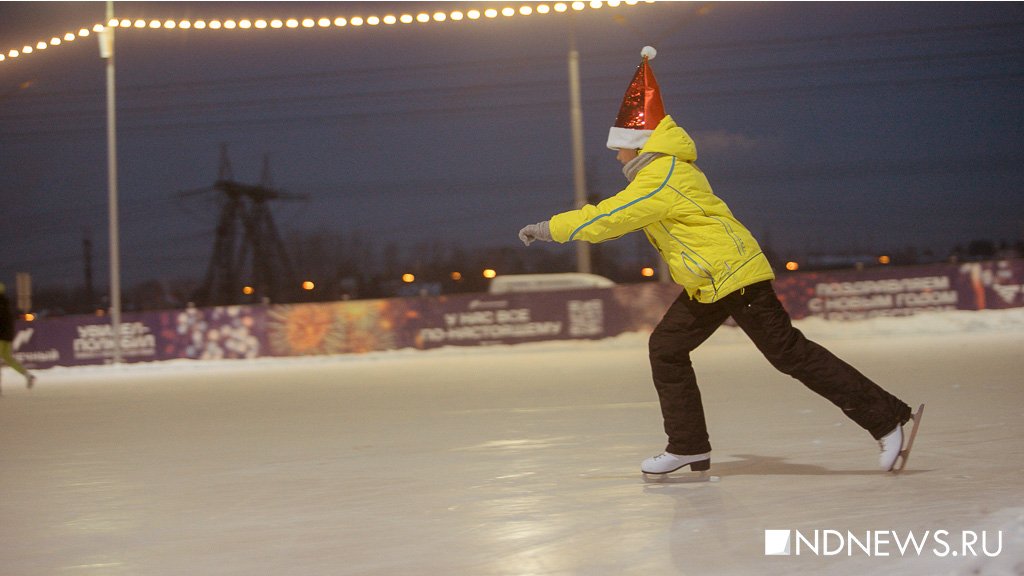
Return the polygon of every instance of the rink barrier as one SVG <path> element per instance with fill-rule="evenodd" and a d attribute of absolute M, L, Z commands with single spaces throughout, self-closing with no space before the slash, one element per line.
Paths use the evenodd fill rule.
<path fill-rule="evenodd" d="M 214 307 L 122 314 L 121 353 L 126 362 L 161 361 L 176 359 L 234 359 L 359 353 L 410 348 L 427 349 L 448 346 L 475 346 L 571 339 L 600 339 L 627 332 L 652 330 L 681 290 L 678 286 L 653 282 L 604 288 L 519 294 L 472 294 L 318 303 Z M 904 316 L 933 311 L 998 309 L 1024 306 L 1024 259 L 983 262 L 876 268 L 860 271 L 786 273 L 775 281 L 775 290 L 794 319 L 820 317 L 831 320 L 854 320 L 885 316 Z M 14 345 L 16 358 L 30 368 L 100 364 L 112 361 L 114 332 L 106 319 L 82 315 L 19 322 Z"/>

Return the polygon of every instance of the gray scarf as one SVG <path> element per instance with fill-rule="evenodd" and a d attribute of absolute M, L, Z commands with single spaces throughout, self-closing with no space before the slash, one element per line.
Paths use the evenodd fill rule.
<path fill-rule="evenodd" d="M 629 182 L 632 182 L 638 173 L 651 162 L 657 158 L 665 155 L 666 154 L 651 152 L 641 154 L 623 166 L 623 174 Z"/>

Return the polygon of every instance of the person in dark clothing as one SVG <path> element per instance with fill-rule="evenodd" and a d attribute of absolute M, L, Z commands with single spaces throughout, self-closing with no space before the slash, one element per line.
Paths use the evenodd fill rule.
<path fill-rule="evenodd" d="M 643 473 L 664 474 L 689 466 L 691 470 L 709 470 L 711 448 L 701 397 L 690 354 L 731 316 L 775 368 L 793 377 L 834 404 L 878 441 L 882 449 L 878 464 L 884 470 L 893 470 L 905 445 L 902 426 L 912 418 L 910 407 L 792 326 L 790 317 L 773 290 L 774 272 L 755 238 L 713 191 L 704 173 L 696 166 L 697 147 L 687 132 L 664 112 L 660 92 L 648 62 L 657 52 L 647 46 L 608 138 L 608 148 L 616 151 L 629 186 L 602 202 L 552 216 L 547 220 L 524 227 L 518 236 L 528 247 L 534 240 L 564 243 L 572 241 L 603 242 L 642 230 L 665 261 L 674 281 L 685 288 L 650 336 L 649 354 L 654 384 L 658 395 L 668 442 L 665 452 L 641 462 Z"/>
<path fill-rule="evenodd" d="M 0 359 L 6 364 L 22 375 L 26 378 L 26 385 L 30 390 L 34 385 L 35 381 L 35 377 L 22 366 L 13 355 L 13 341 L 15 334 L 14 316 L 11 310 L 10 304 L 6 295 L 6 286 L 0 282 Z"/>

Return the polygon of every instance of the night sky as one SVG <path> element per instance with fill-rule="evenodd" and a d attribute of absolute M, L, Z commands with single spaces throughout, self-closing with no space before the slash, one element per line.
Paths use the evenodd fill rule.
<path fill-rule="evenodd" d="M 275 203 L 274 216 L 284 237 L 300 231 L 354 235 L 410 252 L 435 241 L 465 248 L 515 246 L 517 229 L 573 207 L 567 63 L 569 29 L 575 28 L 579 52 L 589 189 L 600 198 L 624 188 L 620 167 L 603 143 L 644 44 L 659 49 L 652 63 L 667 111 L 694 136 L 703 168 L 716 192 L 767 247 L 786 258 L 833 252 L 895 252 L 910 247 L 942 255 L 975 239 L 1018 242 L 1024 229 L 1024 3 L 709 3 L 670 2 L 547 15 L 424 24 L 306 30 L 118 30 L 117 83 L 121 235 L 124 285 L 151 279 L 202 278 L 212 249 L 219 199 L 212 193 L 183 196 L 181 192 L 208 187 L 217 179 L 222 144 L 227 144 L 235 180 L 259 184 L 266 154 L 274 187 L 309 199 Z M 105 72 L 94 35 L 0 65 L 0 280 L 12 285 L 16 271 L 32 272 L 36 286 L 82 284 L 84 237 L 92 237 L 96 286 L 108 283 Z M 115 14 L 130 19 L 335 17 L 505 6 L 486 3 L 265 3 L 118 2 Z M 2 2 L 0 6 L 0 48 L 3 52 L 105 20 L 104 2 Z M 642 239 L 621 239 L 626 254 L 642 254 Z"/>

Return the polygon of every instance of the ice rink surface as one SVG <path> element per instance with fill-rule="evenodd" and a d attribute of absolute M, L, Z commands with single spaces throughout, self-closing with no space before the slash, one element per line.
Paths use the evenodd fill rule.
<path fill-rule="evenodd" d="M 632 334 L 608 340 L 279 360 L 170 363 L 43 370 L 35 390 L 25 391 L 20 377 L 5 367 L 0 414 L 0 570 L 3 576 L 104 575 L 534 575 L 539 576 L 655 574 L 1024 574 L 1024 311 L 964 312 L 848 323 L 798 322 L 798 327 L 910 404 L 928 403 L 908 470 L 899 476 L 877 471 L 877 443 L 836 408 L 771 367 L 737 329 L 724 327 L 694 355 L 713 443 L 712 483 L 644 482 L 639 461 L 662 450 L 665 441 L 646 357 L 646 334 Z M 765 556 L 765 529 L 823 535 L 819 554 Z M 829 554 L 826 530 L 836 535 L 881 533 L 870 555 L 857 548 Z M 930 537 L 922 551 L 902 554 L 886 535 Z M 970 548 L 961 545 L 966 534 L 980 537 Z"/>

